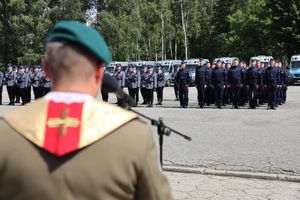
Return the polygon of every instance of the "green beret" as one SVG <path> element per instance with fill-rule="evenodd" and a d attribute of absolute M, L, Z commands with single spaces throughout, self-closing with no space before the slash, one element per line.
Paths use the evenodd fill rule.
<path fill-rule="evenodd" d="M 56 24 L 53 29 L 50 33 L 48 38 L 48 42 L 61 41 L 69 41 L 79 45 L 83 47 L 88 51 L 96 56 L 99 60 L 105 62 L 103 63 L 108 64 L 111 62 L 112 58 L 111 53 L 106 43 L 101 35 L 94 29 L 84 24 L 78 22 L 72 21 L 61 21 Z"/>

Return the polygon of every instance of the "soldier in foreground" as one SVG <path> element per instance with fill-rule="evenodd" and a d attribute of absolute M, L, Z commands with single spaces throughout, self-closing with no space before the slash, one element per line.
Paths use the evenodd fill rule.
<path fill-rule="evenodd" d="M 62 22 L 57 24 L 49 35 L 46 55 L 43 64 L 48 77 L 53 80 L 53 91 L 29 105 L 8 113 L 0 119 L 0 199 L 41 199 L 46 200 L 69 199 L 96 199 L 124 200 L 141 199 L 145 200 L 156 199 L 167 200 L 172 199 L 168 182 L 162 174 L 158 163 L 157 152 L 152 136 L 151 128 L 143 122 L 139 120 L 135 114 L 117 107 L 95 99 L 100 89 L 103 75 L 103 64 L 111 62 L 111 54 L 105 42 L 99 34 L 93 29 L 81 24 L 73 22 Z"/>

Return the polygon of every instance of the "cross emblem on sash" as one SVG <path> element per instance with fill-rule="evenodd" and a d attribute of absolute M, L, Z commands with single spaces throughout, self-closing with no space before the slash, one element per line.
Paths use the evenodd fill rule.
<path fill-rule="evenodd" d="M 59 133 L 62 137 L 63 136 L 66 134 L 67 128 L 75 128 L 79 126 L 80 125 L 80 121 L 78 119 L 74 118 L 68 117 L 69 111 L 67 108 L 63 108 L 61 111 L 60 118 L 53 118 L 48 120 L 47 123 L 48 127 L 51 128 L 59 128 Z"/>

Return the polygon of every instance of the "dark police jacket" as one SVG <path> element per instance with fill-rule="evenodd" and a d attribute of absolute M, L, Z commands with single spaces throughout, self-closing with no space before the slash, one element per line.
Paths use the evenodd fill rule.
<path fill-rule="evenodd" d="M 227 84 L 227 74 L 226 69 L 225 69 L 221 67 L 215 67 L 214 69 L 213 67 L 212 76 L 212 82 L 215 87 L 219 87 L 223 88 L 225 84 L 226 86 Z"/>
<path fill-rule="evenodd" d="M 241 86 L 242 82 L 242 79 L 243 75 L 241 67 L 237 66 L 233 66 L 229 69 L 228 76 L 228 81 L 230 85 L 235 86 Z"/>
<path fill-rule="evenodd" d="M 259 69 L 256 67 L 253 66 L 249 67 L 247 71 L 246 76 L 247 85 L 249 85 L 249 87 L 255 87 L 257 86 L 260 74 Z"/>
<path fill-rule="evenodd" d="M 277 68 L 278 74 L 277 79 L 277 83 L 278 85 L 282 85 L 284 81 L 283 78 L 284 80 L 284 72 L 282 68 Z"/>
<path fill-rule="evenodd" d="M 177 84 L 180 88 L 187 88 L 188 86 L 191 82 L 191 76 L 189 71 L 186 67 L 185 69 L 180 69 L 177 73 L 175 79 L 175 80 Z"/>
<path fill-rule="evenodd" d="M 207 82 L 207 85 L 210 85 L 208 86 L 212 85 L 212 68 L 207 68 L 207 74 L 206 78 Z"/>
<path fill-rule="evenodd" d="M 266 68 L 264 75 L 264 82 L 266 85 L 270 85 L 277 84 L 278 76 L 278 70 L 274 67 L 269 66 L 269 67 Z"/>
<path fill-rule="evenodd" d="M 207 85 L 207 68 L 204 66 L 198 66 L 196 67 L 195 80 L 195 84 L 198 86 L 203 85 Z"/>

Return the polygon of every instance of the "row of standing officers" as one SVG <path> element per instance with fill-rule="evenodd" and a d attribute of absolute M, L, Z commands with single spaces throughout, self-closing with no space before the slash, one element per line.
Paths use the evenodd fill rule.
<path fill-rule="evenodd" d="M 266 66 L 258 60 L 253 60 L 248 68 L 244 62 L 235 59 L 233 64 L 224 63 L 219 60 L 214 64 L 206 63 L 200 58 L 195 74 L 195 83 L 198 93 L 197 99 L 199 108 L 203 108 L 214 104 L 216 108 L 222 109 L 226 104 L 231 104 L 233 109 L 239 109 L 240 106 L 244 106 L 248 103 L 250 109 L 256 109 L 256 107 L 263 105 L 267 103 L 269 109 L 276 109 L 277 106 L 285 103 L 288 83 L 288 75 L 281 62 L 273 60 Z M 157 105 L 162 105 L 163 97 L 163 91 L 165 84 L 165 77 L 160 65 L 155 68 L 150 65 L 138 70 L 135 65 L 129 65 L 127 72 L 123 71 L 121 65 L 117 65 L 114 75 L 120 87 L 123 88 L 128 87 L 129 95 L 139 103 L 139 90 L 143 98 L 142 105 L 153 106 L 153 102 L 154 90 L 157 94 Z M 176 98 L 180 99 L 180 105 L 183 109 L 188 107 L 189 97 L 188 93 L 192 78 L 191 73 L 183 61 L 174 76 L 174 86 Z M 102 92 L 103 100 L 107 101 L 109 95 Z"/>
<path fill-rule="evenodd" d="M 163 97 L 163 91 L 165 84 L 165 77 L 163 71 L 159 65 L 154 71 L 154 67 L 150 65 L 146 67 L 139 71 L 135 65 L 129 65 L 126 74 L 122 69 L 121 65 L 117 65 L 115 70 L 114 76 L 118 83 L 119 87 L 123 88 L 128 86 L 128 91 L 130 96 L 138 103 L 139 101 L 139 93 L 140 91 L 143 99 L 142 105 L 146 105 L 149 107 L 153 107 L 154 95 L 155 90 L 157 94 L 157 101 L 158 101 L 157 105 L 162 105 Z M 107 101 L 109 95 L 103 92 L 102 93 L 103 101 Z M 119 99 L 117 103 L 120 103 Z"/>
<path fill-rule="evenodd" d="M 249 108 L 252 109 L 267 103 L 269 109 L 276 109 L 277 106 L 285 103 L 286 99 L 288 80 L 288 75 L 281 62 L 273 60 L 271 60 L 268 66 L 257 60 L 252 61 L 249 67 L 246 66 L 245 62 L 241 62 L 237 59 L 235 59 L 233 65 L 224 63 L 219 60 L 215 65 L 210 65 L 210 63 L 206 63 L 201 59 L 199 59 L 199 63 L 196 68 L 195 79 L 195 83 L 198 93 L 198 104 L 199 108 L 203 108 L 206 105 L 214 104 L 216 108 L 220 109 L 227 104 L 232 104 L 232 109 L 239 109 L 239 107 L 249 103 Z M 182 63 L 175 77 L 175 86 L 179 91 L 180 105 L 185 109 L 188 105 L 188 87 L 191 81 L 191 76 L 189 71 L 186 67 L 186 63 Z"/>
<path fill-rule="evenodd" d="M 9 65 L 5 73 L 0 72 L 0 105 L 2 105 L 2 94 L 3 86 L 6 85 L 9 98 L 9 105 L 15 105 L 15 103 L 20 103 L 23 105 L 31 101 L 31 87 L 34 93 L 34 98 L 37 99 L 45 95 L 51 90 L 52 84 L 50 79 L 46 77 L 46 76 L 40 65 L 35 65 L 32 70 L 27 66 L 18 66 L 20 67 L 14 66 Z"/>

